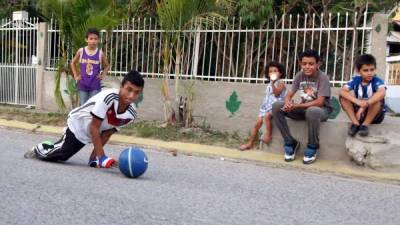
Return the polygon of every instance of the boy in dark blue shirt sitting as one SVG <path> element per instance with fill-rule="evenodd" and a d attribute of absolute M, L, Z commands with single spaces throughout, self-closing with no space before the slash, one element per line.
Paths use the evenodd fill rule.
<path fill-rule="evenodd" d="M 385 112 L 384 101 L 386 93 L 386 87 L 383 80 L 376 76 L 376 61 L 375 57 L 369 54 L 362 54 L 356 60 L 356 68 L 358 75 L 354 76 L 348 83 L 343 86 L 340 92 L 340 100 L 342 107 L 348 116 L 352 123 L 349 129 L 348 134 L 353 137 L 358 132 L 360 136 L 367 136 L 369 133 L 368 126 L 371 124 L 378 124 L 383 121 Z M 350 92 L 353 91 L 354 95 Z"/>

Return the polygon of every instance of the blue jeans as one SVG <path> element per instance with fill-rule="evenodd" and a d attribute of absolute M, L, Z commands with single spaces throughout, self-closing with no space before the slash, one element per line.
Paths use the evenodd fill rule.
<path fill-rule="evenodd" d="M 96 90 L 88 91 L 79 90 L 80 101 L 80 105 L 82 105 L 89 99 L 93 96 L 100 92 L 100 90 Z"/>

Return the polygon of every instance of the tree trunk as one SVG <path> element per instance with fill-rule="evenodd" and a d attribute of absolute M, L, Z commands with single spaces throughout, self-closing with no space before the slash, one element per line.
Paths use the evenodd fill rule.
<path fill-rule="evenodd" d="M 174 124 L 176 120 L 175 115 L 175 111 L 172 105 L 169 88 L 169 73 L 170 65 L 169 60 L 170 62 L 170 50 L 168 38 L 166 38 L 163 49 L 163 71 L 164 77 L 162 85 L 162 94 L 164 98 L 164 118 L 166 123 L 169 124 Z"/>

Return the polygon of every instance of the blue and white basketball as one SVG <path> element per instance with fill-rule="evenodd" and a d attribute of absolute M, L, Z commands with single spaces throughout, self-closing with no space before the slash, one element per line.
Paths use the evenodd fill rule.
<path fill-rule="evenodd" d="M 130 147 L 130 148 L 123 150 L 119 157 L 119 168 L 122 173 L 126 176 L 132 178 L 136 178 L 142 175 L 147 170 L 148 164 L 148 159 L 145 153 L 141 149 L 137 148 Z"/>

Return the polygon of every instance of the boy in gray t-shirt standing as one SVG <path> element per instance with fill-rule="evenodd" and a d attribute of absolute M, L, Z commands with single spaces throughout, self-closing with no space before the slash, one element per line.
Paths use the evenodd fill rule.
<path fill-rule="evenodd" d="M 273 120 L 283 136 L 284 142 L 285 161 L 289 162 L 295 159 L 296 152 L 300 146 L 300 142 L 294 139 L 290 132 L 286 119 L 286 116 L 295 120 L 306 120 L 308 127 L 308 143 L 304 154 L 303 163 L 306 164 L 310 164 L 314 162 L 319 148 L 319 133 L 320 123 L 327 120 L 332 108 L 330 104 L 330 98 L 331 94 L 329 78 L 325 73 L 319 70 L 320 62 L 320 55 L 314 50 L 307 50 L 300 55 L 299 59 L 302 71 L 298 72 L 295 77 L 292 86 L 287 95 L 284 102 L 280 101 L 273 104 L 272 110 Z M 295 103 L 292 99 L 297 91 L 301 91 L 301 103 Z"/>

